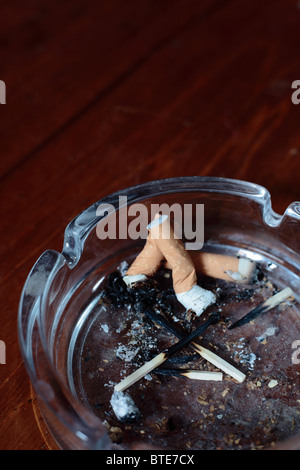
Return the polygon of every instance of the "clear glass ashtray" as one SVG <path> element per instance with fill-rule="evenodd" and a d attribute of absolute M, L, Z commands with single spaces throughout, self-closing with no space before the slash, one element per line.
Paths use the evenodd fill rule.
<path fill-rule="evenodd" d="M 19 308 L 18 329 L 21 352 L 44 419 L 59 448 L 64 449 L 141 449 L 145 448 L 173 450 L 232 449 L 300 449 L 300 277 L 300 202 L 293 202 L 281 216 L 273 211 L 269 192 L 263 187 L 248 182 L 212 177 L 184 177 L 151 182 L 128 188 L 99 201 L 80 214 L 66 227 L 62 252 L 47 249 L 35 263 L 24 285 Z M 222 380 L 194 380 L 183 374 L 186 370 L 218 372 L 218 367 L 193 350 L 189 343 L 167 359 L 165 363 L 140 378 L 126 390 L 140 412 L 138 418 L 126 421 L 117 417 L 111 402 L 114 386 L 178 340 L 174 334 L 144 315 L 143 308 L 135 308 L 123 279 L 127 269 L 144 247 L 154 207 L 156 212 L 181 215 L 182 240 L 195 261 L 198 285 L 216 294 L 216 301 L 199 317 L 183 308 L 174 295 L 171 270 L 164 263 L 152 277 L 159 300 L 152 308 L 187 333 L 210 317 L 212 312 L 219 312 L 219 321 L 196 338 L 198 343 L 246 376 L 241 382 L 223 371 Z M 236 328 L 229 328 L 233 323 L 287 287 L 293 294 L 247 323 Z M 243 278 L 235 268 L 242 260 L 249 260 L 253 269 L 249 277 Z M 148 284 L 142 293 L 147 302 L 153 293 Z"/>

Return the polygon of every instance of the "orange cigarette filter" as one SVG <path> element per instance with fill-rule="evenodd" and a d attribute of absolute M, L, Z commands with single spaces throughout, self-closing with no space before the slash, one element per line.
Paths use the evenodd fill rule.
<path fill-rule="evenodd" d="M 126 275 L 134 276 L 141 274 L 148 276 L 153 275 L 161 266 L 163 261 L 166 261 L 168 268 L 172 270 L 173 286 L 176 294 L 189 291 L 197 282 L 196 270 L 190 254 L 186 251 L 182 241 L 175 236 L 174 231 L 170 224 L 169 220 L 165 220 L 158 224 L 149 225 L 149 234 L 144 248 L 127 271 Z M 158 219 L 159 215 L 155 215 L 154 222 Z"/>
<path fill-rule="evenodd" d="M 256 265 L 250 259 L 200 251 L 186 251 L 184 246 L 181 240 L 177 238 L 169 222 L 166 219 L 164 222 L 155 226 L 150 225 L 149 235 L 144 248 L 127 271 L 127 275 L 137 276 L 136 275 L 152 276 L 163 264 L 166 269 L 172 270 L 174 289 L 176 293 L 186 292 L 194 286 L 196 282 L 196 271 L 207 276 L 228 281 L 242 282 L 246 282 L 250 280 Z M 159 215 L 155 215 L 154 221 L 158 221 Z"/>

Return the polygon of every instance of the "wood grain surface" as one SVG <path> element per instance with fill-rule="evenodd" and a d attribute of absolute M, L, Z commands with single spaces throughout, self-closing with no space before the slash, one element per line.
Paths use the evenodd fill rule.
<path fill-rule="evenodd" d="M 0 339 L 6 344 L 6 364 L 0 364 L 0 449 L 51 449 L 55 446 L 41 418 L 19 350 L 17 331 L 17 312 L 22 286 L 33 264 L 43 251 L 50 248 L 61 251 L 65 226 L 78 213 L 111 192 L 154 179 L 192 175 L 205 175 L 243 179 L 263 185 L 270 191 L 274 209 L 281 214 L 290 203 L 300 199 L 300 106 L 291 101 L 293 81 L 300 79 L 300 5 L 298 0 L 161 0 L 91 0 L 84 2 L 77 0 L 13 0 L 0 3 L 0 79 L 6 83 L 6 104 L 0 106 L 0 228 L 1 316 Z"/>

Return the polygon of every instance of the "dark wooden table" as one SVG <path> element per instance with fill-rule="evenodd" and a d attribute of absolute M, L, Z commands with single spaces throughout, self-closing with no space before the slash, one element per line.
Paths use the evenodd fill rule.
<path fill-rule="evenodd" d="M 41 417 L 20 355 L 17 334 L 17 310 L 22 287 L 30 269 L 41 253 L 49 248 L 61 251 L 65 225 L 78 213 L 102 197 L 125 187 L 160 178 L 191 175 L 207 175 L 243 179 L 264 185 L 271 193 L 274 209 L 281 214 L 292 201 L 300 200 L 300 106 L 292 102 L 292 83 L 300 78 L 300 4 L 298 0 L 161 0 L 92 0 L 84 2 L 77 0 L 12 0 L 0 4 L 0 79 L 6 83 L 6 104 L 0 106 L 0 156 L 1 243 L 0 247 L 1 293 L 1 316 L 0 339 L 6 344 L 6 364 L 0 364 L 0 449 L 42 449 L 55 448 Z"/>

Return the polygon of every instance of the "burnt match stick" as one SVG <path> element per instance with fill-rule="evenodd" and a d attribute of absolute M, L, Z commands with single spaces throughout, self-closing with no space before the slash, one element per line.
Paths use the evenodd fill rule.
<path fill-rule="evenodd" d="M 246 315 L 231 325 L 230 325 L 228 329 L 233 329 L 237 327 L 241 326 L 253 320 L 260 315 L 272 309 L 281 303 L 289 297 L 293 295 L 292 290 L 288 287 L 287 287 L 271 297 L 246 314 Z"/>
<path fill-rule="evenodd" d="M 222 381 L 223 379 L 223 374 L 220 372 L 207 371 L 189 370 L 180 370 L 162 369 L 158 369 L 153 371 L 155 374 L 160 375 L 165 375 L 179 377 L 185 377 L 192 380 L 217 381 Z"/>
<path fill-rule="evenodd" d="M 212 364 L 241 383 L 245 380 L 246 376 L 245 374 L 211 351 L 198 344 L 193 342 L 192 345 L 195 350 L 205 359 Z"/>
<path fill-rule="evenodd" d="M 213 313 L 206 322 L 205 322 L 193 331 L 191 333 L 160 353 L 156 356 L 123 380 L 113 388 L 118 392 L 123 391 L 129 387 L 164 362 L 175 353 L 186 345 L 190 342 L 196 337 L 200 335 L 210 326 L 218 322 L 221 316 L 217 313 Z"/>
<path fill-rule="evenodd" d="M 211 363 L 224 372 L 234 378 L 239 382 L 244 382 L 246 375 L 224 360 L 211 351 L 196 343 L 192 342 L 190 346 L 202 357 L 206 360 Z M 172 323 L 151 309 L 147 307 L 144 308 L 141 304 L 140 307 L 147 316 L 151 319 L 167 329 L 176 336 L 181 340 L 184 336 Z M 135 307 L 138 308 L 138 303 Z"/>
<path fill-rule="evenodd" d="M 167 362 L 169 364 L 175 364 L 182 365 L 190 362 L 195 360 L 199 358 L 198 353 L 195 352 L 194 354 L 182 355 L 178 356 L 174 356 L 168 359 Z"/>

